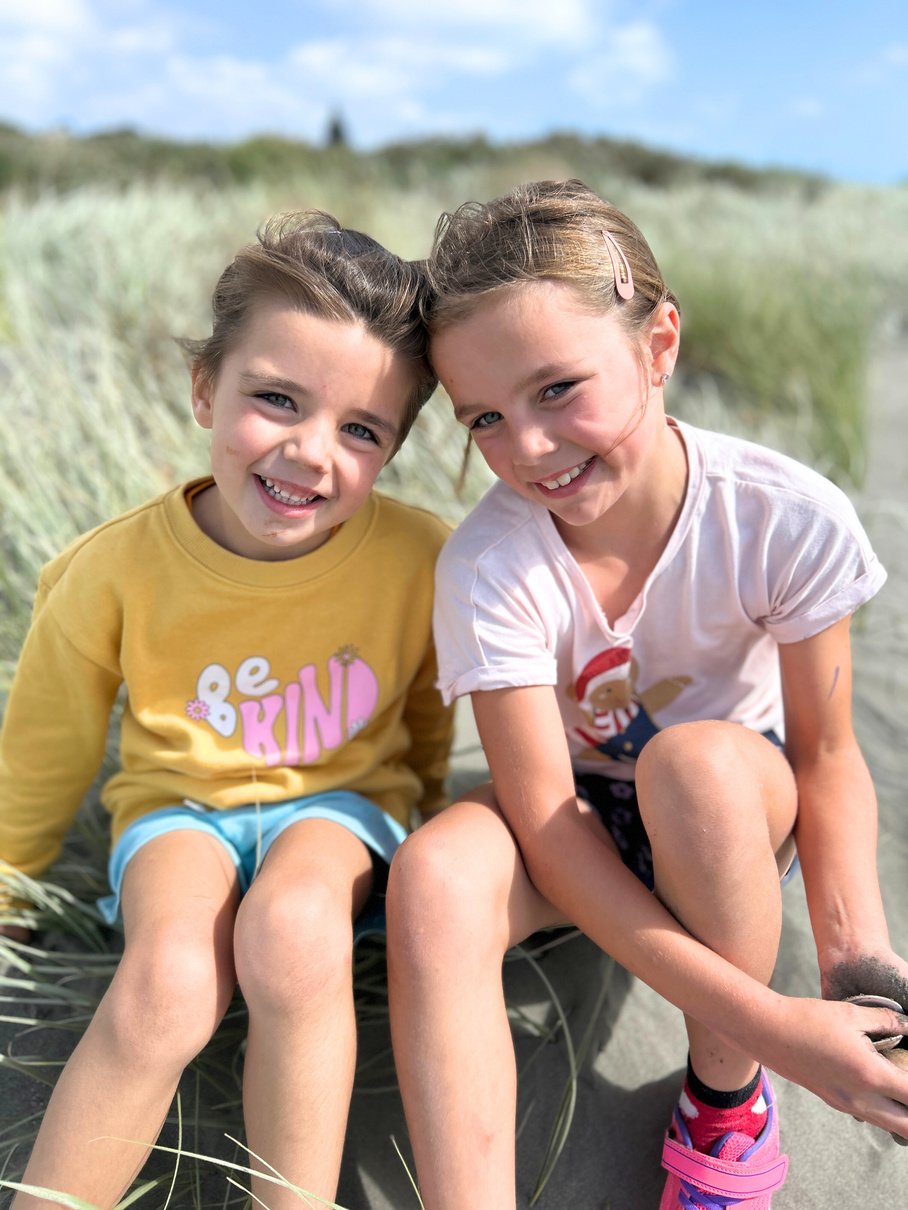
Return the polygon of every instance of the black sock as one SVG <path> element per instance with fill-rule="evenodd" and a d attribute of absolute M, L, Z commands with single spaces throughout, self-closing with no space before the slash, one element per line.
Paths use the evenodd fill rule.
<path fill-rule="evenodd" d="M 716 1090 L 703 1083 L 695 1073 L 688 1056 L 687 1069 L 687 1082 L 692 1093 L 703 1103 L 715 1108 L 725 1109 L 734 1108 L 744 1104 L 755 1092 L 761 1079 L 761 1069 L 759 1069 L 751 1081 L 742 1089 L 731 1091 Z"/>

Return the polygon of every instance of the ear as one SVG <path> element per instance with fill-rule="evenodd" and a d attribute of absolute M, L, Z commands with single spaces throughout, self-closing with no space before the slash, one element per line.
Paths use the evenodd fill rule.
<path fill-rule="evenodd" d="M 213 424 L 213 387 L 207 375 L 203 374 L 197 367 L 191 371 L 192 393 L 191 403 L 193 415 L 197 423 L 204 429 L 211 429 Z"/>
<path fill-rule="evenodd" d="M 660 384 L 664 375 L 672 375 L 678 354 L 680 339 L 680 315 L 676 306 L 670 302 L 665 302 L 656 311 L 649 330 L 647 343 L 651 359 L 651 373 L 655 383 Z"/>

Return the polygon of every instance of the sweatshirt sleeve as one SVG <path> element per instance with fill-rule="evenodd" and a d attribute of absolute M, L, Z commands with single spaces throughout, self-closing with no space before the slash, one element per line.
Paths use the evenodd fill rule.
<path fill-rule="evenodd" d="M 33 877 L 42 873 L 59 855 L 63 838 L 98 770 L 104 755 L 110 713 L 121 681 L 119 668 L 101 664 L 78 650 L 59 625 L 49 598 L 53 594 L 44 582 L 39 587 L 32 624 L 25 640 L 10 693 L 0 741 L 0 873 L 11 868 Z"/>
<path fill-rule="evenodd" d="M 412 741 L 408 762 L 420 779 L 423 787 L 422 797 L 418 805 L 421 814 L 425 819 L 439 811 L 447 804 L 445 785 L 453 736 L 453 708 L 444 704 L 437 686 L 437 663 L 434 643 L 430 641 L 421 667 L 409 690 L 405 712 L 405 719 Z"/>

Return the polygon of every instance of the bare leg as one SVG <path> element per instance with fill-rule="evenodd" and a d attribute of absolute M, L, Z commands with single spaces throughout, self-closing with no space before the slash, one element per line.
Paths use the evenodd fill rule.
<path fill-rule="evenodd" d="M 55 1087 L 23 1179 L 25 1183 L 70 1193 L 102 1208 L 114 1205 L 143 1165 L 167 1113 L 183 1068 L 209 1040 L 227 1007 L 235 983 L 232 960 L 232 930 L 238 895 L 234 867 L 222 846 L 212 838 L 191 830 L 160 835 L 140 850 L 128 865 L 121 897 L 127 946 L 112 983 Z M 50 1203 L 20 1194 L 12 1204 L 20 1210 Z"/>
<path fill-rule="evenodd" d="M 273 1170 L 307 1192 L 332 1201 L 336 1192 L 355 1066 L 356 1045 L 352 977 L 352 921 L 364 904 L 372 883 L 372 858 L 365 844 L 343 827 L 327 820 L 303 820 L 291 826 L 275 841 L 238 912 L 235 941 L 237 975 L 249 1009 L 249 1030 L 244 1076 L 244 1104 L 248 1145 L 267 1165 L 250 1161 L 250 1167 Z M 299 1210 L 300 1198 L 265 1180 L 253 1180 L 253 1192 L 273 1210 Z"/>
<path fill-rule="evenodd" d="M 490 786 L 455 804 L 406 840 L 392 865 L 388 897 L 389 990 L 393 1041 L 399 1080 L 423 1198 L 427 1210 L 456 1210 L 479 1204 L 501 1210 L 516 1203 L 515 1164 L 516 1068 L 500 972 L 505 951 L 540 927 L 563 922 L 556 909 L 541 897 L 529 881 L 512 834 L 499 813 Z"/>
<path fill-rule="evenodd" d="M 782 755 L 760 735 L 734 724 L 703 722 L 668 728 L 649 742 L 637 764 L 637 786 L 641 812 L 653 851 L 657 895 L 689 932 L 742 970 L 765 983 L 769 981 L 776 961 L 781 928 L 780 865 L 784 871 L 794 852 L 790 839 L 798 803 L 793 773 Z M 744 1086 L 756 1070 L 756 1064 L 687 1017 L 692 1065 L 700 1078 L 713 1088 L 730 1091 Z"/>

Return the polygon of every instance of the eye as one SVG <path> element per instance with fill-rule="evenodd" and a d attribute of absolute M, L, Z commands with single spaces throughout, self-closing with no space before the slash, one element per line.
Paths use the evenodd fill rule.
<path fill-rule="evenodd" d="M 256 397 L 272 405 L 279 410 L 295 410 L 295 405 L 292 399 L 288 396 L 280 392 L 259 392 Z"/>
<path fill-rule="evenodd" d="M 342 426 L 344 431 L 359 439 L 371 442 L 380 445 L 377 435 L 368 427 L 358 422 L 350 422 Z"/>
<path fill-rule="evenodd" d="M 497 423 L 502 418 L 500 413 L 496 411 L 489 411 L 480 415 L 471 422 L 469 426 L 471 431 L 487 429 Z"/>
<path fill-rule="evenodd" d="M 575 384 L 573 381 L 565 381 L 553 384 L 545 388 L 542 393 L 542 399 L 547 401 L 556 400 L 569 391 Z"/>

